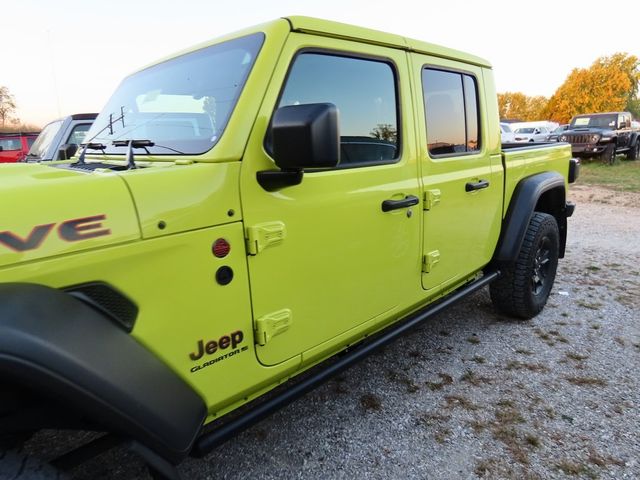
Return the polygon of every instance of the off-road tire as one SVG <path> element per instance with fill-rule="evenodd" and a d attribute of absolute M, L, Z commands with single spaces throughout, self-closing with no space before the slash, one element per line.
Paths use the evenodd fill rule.
<path fill-rule="evenodd" d="M 626 154 L 626 158 L 629 160 L 637 160 L 640 155 L 640 138 L 637 138 L 634 146 L 630 148 L 630 149 Z"/>
<path fill-rule="evenodd" d="M 603 164 L 609 165 L 613 165 L 615 161 L 616 155 L 616 147 L 614 143 L 610 143 L 601 154 L 600 158 Z"/>
<path fill-rule="evenodd" d="M 557 268 L 559 251 L 559 231 L 557 223 L 553 216 L 545 213 L 535 212 L 530 221 L 520 250 L 516 262 L 501 266 L 501 277 L 490 285 L 490 294 L 493 305 L 499 311 L 508 315 L 522 319 L 529 319 L 535 316 L 544 308 L 554 282 Z"/>
<path fill-rule="evenodd" d="M 25 480 L 65 480 L 67 477 L 50 465 L 34 457 L 29 456 L 23 452 L 12 450 L 0 450 L 0 479 Z"/>

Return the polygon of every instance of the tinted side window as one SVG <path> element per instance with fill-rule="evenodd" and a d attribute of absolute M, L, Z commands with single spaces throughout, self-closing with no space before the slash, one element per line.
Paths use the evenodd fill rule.
<path fill-rule="evenodd" d="M 380 61 L 316 53 L 303 53 L 297 56 L 291 69 L 278 107 L 293 105 L 328 102 L 335 104 L 339 112 L 341 143 L 341 167 L 361 166 L 379 163 L 388 163 L 398 158 L 399 148 L 398 120 L 395 76 L 391 64 Z"/>
<path fill-rule="evenodd" d="M 471 76 L 460 73 L 424 68 L 422 78 L 426 120 L 428 152 L 433 156 L 474 152 L 480 150 L 480 129 L 478 112 L 477 89 L 476 80 Z"/>
<path fill-rule="evenodd" d="M 87 132 L 91 126 L 91 124 L 77 124 L 73 129 L 65 143 L 70 144 L 75 144 L 79 145 L 79 144 L 83 143 L 85 137 Z"/>

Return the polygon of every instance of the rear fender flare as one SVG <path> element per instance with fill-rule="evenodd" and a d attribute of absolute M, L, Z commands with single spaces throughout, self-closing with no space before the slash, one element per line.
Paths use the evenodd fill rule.
<path fill-rule="evenodd" d="M 567 224 L 565 179 L 559 172 L 544 172 L 527 177 L 521 180 L 516 187 L 510 202 L 508 210 L 502 225 L 502 231 L 499 242 L 492 262 L 498 264 L 516 261 L 524 239 L 528 225 L 534 212 L 538 211 L 551 214 L 556 218 L 560 232 L 560 258 L 564 256 L 566 241 Z"/>

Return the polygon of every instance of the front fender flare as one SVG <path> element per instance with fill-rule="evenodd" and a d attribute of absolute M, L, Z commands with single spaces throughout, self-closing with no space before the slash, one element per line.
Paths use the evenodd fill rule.
<path fill-rule="evenodd" d="M 40 285 L 24 283 L 2 283 L 0 287 L 0 385 L 6 379 L 17 381 L 44 395 L 53 396 L 112 432 L 134 439 L 173 463 L 177 463 L 188 454 L 206 418 L 206 410 L 203 400 L 193 389 L 167 366 L 108 318 L 76 298 L 60 290 Z"/>

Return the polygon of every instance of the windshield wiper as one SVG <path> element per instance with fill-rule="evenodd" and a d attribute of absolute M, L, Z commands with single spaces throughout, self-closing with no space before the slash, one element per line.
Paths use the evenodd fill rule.
<path fill-rule="evenodd" d="M 128 147 L 126 160 L 127 160 L 127 169 L 133 169 L 137 168 L 135 164 L 133 149 L 139 148 L 143 148 L 148 156 L 150 153 L 148 148 L 153 147 L 163 148 L 179 154 L 185 154 L 185 153 L 171 147 L 160 145 L 148 139 L 131 139 L 129 140 L 114 140 L 111 145 L 118 147 Z"/>
<path fill-rule="evenodd" d="M 143 148 L 148 155 L 150 153 L 147 147 L 152 147 L 156 144 L 150 140 L 142 139 L 137 140 L 133 139 L 128 140 L 114 140 L 112 143 L 113 146 L 120 147 L 128 147 L 126 156 L 127 164 L 127 169 L 135 169 L 137 168 L 135 164 L 134 157 L 133 149 L 138 148 Z"/>
<path fill-rule="evenodd" d="M 104 155 L 106 147 L 103 143 L 93 143 L 89 142 L 89 143 L 79 145 L 84 148 L 83 149 L 79 156 L 78 160 L 75 165 L 85 165 L 85 160 L 86 152 L 88 149 L 93 150 L 101 150 Z"/>

